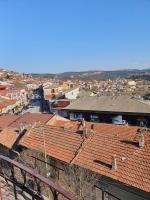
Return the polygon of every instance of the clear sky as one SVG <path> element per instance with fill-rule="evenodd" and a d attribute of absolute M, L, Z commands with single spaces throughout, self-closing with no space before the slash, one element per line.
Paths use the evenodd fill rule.
<path fill-rule="evenodd" d="M 145 68 L 150 67 L 150 0 L 0 0 L 0 65 L 9 69 L 24 72 L 47 72 L 51 73 L 68 71 L 97 70 L 123 69 L 126 68 Z"/>

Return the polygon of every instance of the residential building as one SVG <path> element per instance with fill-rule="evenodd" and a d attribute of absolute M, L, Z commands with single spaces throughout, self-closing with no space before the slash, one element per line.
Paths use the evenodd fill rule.
<path fill-rule="evenodd" d="M 70 168 L 77 166 L 90 171 L 93 175 L 97 174 L 99 178 L 95 180 L 94 189 L 87 191 L 91 194 L 86 194 L 85 200 L 90 200 L 93 198 L 97 200 L 113 199 L 114 200 L 150 200 L 150 172 L 149 168 L 150 164 L 150 147 L 149 140 L 150 138 L 149 129 L 138 127 L 134 127 L 101 123 L 85 122 L 84 120 L 80 122 L 73 122 L 56 116 L 52 116 L 46 123 L 42 124 L 37 122 L 26 131 L 25 129 L 21 136 L 15 132 L 12 125 L 0 132 L 0 144 L 4 147 L 14 152 L 18 151 L 19 159 L 31 166 L 33 166 L 42 173 L 48 173 L 52 179 L 56 179 L 59 183 L 63 185 Z M 78 187 L 82 188 L 80 180 L 85 177 L 83 173 L 81 178 L 79 177 Z M 64 171 L 66 167 L 68 167 L 68 172 Z M 57 173 L 53 173 L 57 168 Z M 16 148 L 18 145 L 19 149 Z"/>
<path fill-rule="evenodd" d="M 137 99 L 126 96 L 113 96 L 115 97 L 107 96 L 102 96 L 98 97 L 89 97 L 81 98 L 73 102 L 68 106 L 63 109 L 68 113 L 68 117 L 72 120 L 76 120 L 84 118 L 85 120 L 89 121 L 102 122 L 120 124 L 140 125 L 143 126 L 150 126 L 150 106 L 147 104 Z"/>

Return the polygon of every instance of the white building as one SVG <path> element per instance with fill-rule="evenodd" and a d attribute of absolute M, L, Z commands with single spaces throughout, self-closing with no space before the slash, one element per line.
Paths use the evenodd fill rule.
<path fill-rule="evenodd" d="M 77 99 L 77 97 L 79 94 L 79 88 L 76 88 L 72 89 L 67 92 L 65 92 L 65 98 L 70 99 Z"/>

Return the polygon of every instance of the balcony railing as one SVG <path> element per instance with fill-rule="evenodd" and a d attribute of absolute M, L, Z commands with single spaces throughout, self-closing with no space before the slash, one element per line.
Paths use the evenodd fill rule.
<path fill-rule="evenodd" d="M 61 187 L 56 183 L 47 178 L 44 177 L 34 170 L 34 169 L 27 167 L 20 163 L 5 156 L 1 155 L 0 156 L 0 177 L 4 179 L 6 183 L 11 185 L 13 189 L 14 197 L 15 200 L 19 199 L 18 196 L 18 189 L 25 193 L 32 198 L 29 199 L 35 200 L 33 199 L 41 200 L 45 199 L 56 200 L 66 199 L 67 200 L 79 200 L 79 198 L 78 198 L 71 193 L 67 191 Z M 2 196 L 1 191 L 0 189 L 0 195 Z"/>

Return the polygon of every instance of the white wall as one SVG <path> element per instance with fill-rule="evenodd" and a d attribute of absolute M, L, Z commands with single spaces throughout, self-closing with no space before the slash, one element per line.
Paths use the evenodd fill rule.
<path fill-rule="evenodd" d="M 76 99 L 79 93 L 79 88 L 76 88 L 66 93 L 65 94 L 65 98 L 70 99 Z"/>

